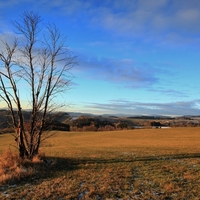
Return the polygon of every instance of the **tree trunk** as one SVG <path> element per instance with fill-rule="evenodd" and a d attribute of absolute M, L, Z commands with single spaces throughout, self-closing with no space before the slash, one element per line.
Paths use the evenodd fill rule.
<path fill-rule="evenodd" d="M 25 142 L 24 139 L 25 139 L 24 136 L 22 129 L 19 127 L 17 131 L 18 137 L 17 141 L 19 152 L 19 156 L 22 158 L 27 157 L 28 159 L 29 155 L 29 154 L 26 148 Z"/>

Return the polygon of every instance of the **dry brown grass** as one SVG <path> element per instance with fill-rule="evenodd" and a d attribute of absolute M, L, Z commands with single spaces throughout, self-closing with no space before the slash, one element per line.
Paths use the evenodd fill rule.
<path fill-rule="evenodd" d="M 50 138 L 42 145 L 42 149 L 53 164 L 40 166 L 38 173 L 31 177 L 15 184 L 0 186 L 0 196 L 4 199 L 88 199 L 162 199 L 178 199 L 199 199 L 200 193 L 200 128 L 174 128 L 172 129 L 152 129 L 125 131 L 99 132 L 60 132 L 54 137 Z"/>
<path fill-rule="evenodd" d="M 30 172 L 30 170 L 24 167 L 23 168 L 22 161 L 16 153 L 11 152 L 11 150 L 8 150 L 1 156 L 0 161 L 0 183 L 11 182 L 14 180 L 23 178 L 24 176 L 29 174 Z"/>
<path fill-rule="evenodd" d="M 12 184 L 17 183 L 21 180 L 28 179 L 26 178 L 31 177 L 37 173 L 37 169 L 38 171 L 44 163 L 43 162 L 40 157 L 44 157 L 43 153 L 42 155 L 35 156 L 32 161 L 31 161 L 27 159 L 21 159 L 18 155 L 18 154 L 14 152 L 9 149 L 2 154 L 0 158 L 0 185 L 7 183 L 8 184 Z"/>
<path fill-rule="evenodd" d="M 131 158 L 141 156 L 152 156 L 163 155 L 170 154 L 168 155 L 181 154 L 196 153 L 200 152 L 200 128 L 173 128 L 169 129 L 139 129 L 122 131 L 94 132 L 59 132 L 53 137 L 46 141 L 42 146 L 42 151 L 44 151 L 47 156 L 70 157 L 71 155 L 76 158 L 79 157 L 101 157 L 105 158 L 119 156 L 125 157 L 126 156 Z"/>

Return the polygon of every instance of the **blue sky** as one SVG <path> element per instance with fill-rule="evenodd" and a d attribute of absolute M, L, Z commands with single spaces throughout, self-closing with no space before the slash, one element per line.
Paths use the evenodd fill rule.
<path fill-rule="evenodd" d="M 79 64 L 72 69 L 74 77 L 72 87 L 66 94 L 59 98 L 64 99 L 71 105 L 66 107 L 66 111 L 79 112 L 84 112 L 98 114 L 107 114 L 148 115 L 200 115 L 200 12 L 200 0 L 101 0 L 57 0 L 51 1 L 43 0 L 37 1 L 33 0 L 10 0 L 8 1 L 0 0 L 0 35 L 1 39 L 9 39 L 13 36 L 11 24 L 8 22 L 13 19 L 18 19 L 24 11 L 31 11 L 38 12 L 44 20 L 55 23 L 64 35 L 67 35 L 67 43 L 70 49 L 77 55 Z"/>

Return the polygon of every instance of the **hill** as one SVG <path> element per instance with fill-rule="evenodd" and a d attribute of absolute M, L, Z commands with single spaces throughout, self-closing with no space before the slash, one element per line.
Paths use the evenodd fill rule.
<path fill-rule="evenodd" d="M 167 127 L 193 127 L 200 126 L 200 116 L 181 116 L 177 117 L 161 116 L 130 116 L 116 115 L 116 116 L 105 114 L 107 115 L 96 115 L 88 113 L 57 112 L 49 115 L 46 124 L 46 129 L 58 130 L 69 131 L 69 130 L 76 131 L 92 131 L 115 130 L 129 129 L 140 128 L 149 128 L 154 127 L 158 128 Z M 0 133 L 10 132 L 14 132 L 11 121 L 11 118 L 8 111 L 4 109 L 5 110 L 0 110 Z M 25 121 L 28 122 L 30 118 L 30 111 L 24 111 Z"/>

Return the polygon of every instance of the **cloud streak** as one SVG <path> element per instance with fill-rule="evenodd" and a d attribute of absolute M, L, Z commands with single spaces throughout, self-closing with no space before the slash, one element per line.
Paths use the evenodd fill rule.
<path fill-rule="evenodd" d="M 141 115 L 141 113 L 145 115 L 167 115 L 171 116 L 186 115 L 199 115 L 200 111 L 200 100 L 189 101 L 185 101 L 166 103 L 147 103 L 135 102 L 124 100 L 113 100 L 108 103 L 94 103 L 86 104 L 85 106 L 89 109 L 95 110 L 100 113 L 117 114 L 121 114 L 125 113 L 128 115 Z"/>
<path fill-rule="evenodd" d="M 102 80 L 109 82 L 129 88 L 148 87 L 158 82 L 159 81 L 157 77 L 156 76 L 157 69 L 150 65 L 145 63 L 140 63 L 142 64 L 137 63 L 132 59 L 124 59 L 104 58 L 100 59 L 94 58 L 90 59 L 85 57 L 81 57 L 79 61 L 79 66 L 76 70 L 81 73 L 81 75 L 85 77 L 85 78 L 97 80 L 97 79 Z"/>

